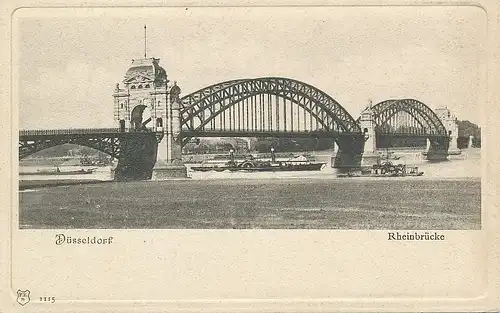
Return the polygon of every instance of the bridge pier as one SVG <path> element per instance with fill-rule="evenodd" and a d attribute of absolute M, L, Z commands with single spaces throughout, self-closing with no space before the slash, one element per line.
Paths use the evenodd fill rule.
<path fill-rule="evenodd" d="M 376 164 L 380 164 L 380 156 L 377 152 L 375 126 L 376 126 L 371 106 L 371 102 L 368 107 L 362 113 L 360 119 L 360 126 L 363 133 L 364 145 L 362 157 L 361 162 L 361 167 L 371 167 Z"/>
<path fill-rule="evenodd" d="M 360 168 L 361 166 L 361 161 L 362 155 L 360 154 L 355 153 L 351 151 L 344 151 L 340 150 L 333 155 L 332 156 L 332 167 L 334 168 L 345 169 Z"/>
<path fill-rule="evenodd" d="M 354 138 L 348 137 L 337 138 L 338 150 L 334 149 L 334 154 L 332 157 L 332 167 L 337 168 L 345 168 L 343 169 L 366 167 L 371 167 L 376 164 L 380 164 L 380 156 L 377 152 L 376 145 L 375 123 L 372 110 L 371 105 L 363 111 L 359 121 L 362 134 Z M 337 147 L 335 143 L 333 147 Z"/>
<path fill-rule="evenodd" d="M 165 152 L 159 152 L 164 150 L 173 151 L 180 150 L 180 144 L 176 144 L 176 140 L 171 140 L 169 145 L 165 137 L 158 145 L 158 151 L 157 158 L 153 169 L 152 180 L 161 180 L 171 178 L 187 178 L 187 169 L 182 160 L 180 154 L 173 159 L 164 159 Z"/>
<path fill-rule="evenodd" d="M 473 148 L 473 142 L 474 136 L 470 135 L 469 138 L 468 144 L 467 148 L 469 149 Z"/>
<path fill-rule="evenodd" d="M 155 163 L 157 151 L 157 142 L 155 133 L 150 133 L 150 136 L 142 136 L 126 138 L 122 138 L 120 141 L 120 148 L 121 154 L 113 176 L 115 181 L 126 181 L 147 180 L 151 179 L 153 170 Z"/>
<path fill-rule="evenodd" d="M 461 150 L 458 147 L 458 125 L 455 118 L 451 119 L 448 119 L 444 121 L 445 126 L 448 130 L 448 133 L 450 137 L 449 145 L 448 150 L 448 155 L 457 155 L 461 154 Z"/>
<path fill-rule="evenodd" d="M 165 118 L 166 123 L 165 128 L 160 129 L 165 132 L 162 140 L 158 145 L 157 155 L 152 178 L 155 180 L 159 180 L 171 178 L 187 178 L 187 169 L 182 161 L 182 147 L 180 134 L 181 130 L 180 119 L 180 111 L 179 96 L 181 91 L 175 82 L 167 94 Z"/>
<path fill-rule="evenodd" d="M 340 137 L 336 139 L 336 144 L 334 144 L 334 152 L 331 159 L 331 166 L 334 168 L 345 169 L 360 168 L 362 164 L 363 146 L 363 136 L 355 136 L 353 139 L 350 135 L 346 137 Z"/>
<path fill-rule="evenodd" d="M 461 153 L 461 151 L 458 147 L 458 126 L 456 117 L 450 112 L 450 110 L 446 108 L 440 108 L 435 110 L 435 112 L 438 116 L 445 127 L 448 135 L 449 136 L 449 140 L 448 155 L 457 155 Z"/>
<path fill-rule="evenodd" d="M 162 141 L 158 145 L 158 151 L 155 164 L 153 168 L 153 172 L 152 177 L 153 180 L 161 180 L 171 178 L 187 178 L 187 169 L 182 161 L 181 150 L 181 145 L 172 135 L 168 134 L 168 136 L 165 136 Z"/>
<path fill-rule="evenodd" d="M 422 153 L 426 160 L 433 161 L 444 161 L 448 159 L 449 139 L 449 137 L 443 137 L 439 138 L 431 139 L 427 138 L 427 146 L 426 151 Z"/>
<path fill-rule="evenodd" d="M 450 141 L 448 150 L 448 154 L 451 155 L 456 155 L 461 154 L 461 150 L 458 147 L 458 135 L 450 134 Z"/>

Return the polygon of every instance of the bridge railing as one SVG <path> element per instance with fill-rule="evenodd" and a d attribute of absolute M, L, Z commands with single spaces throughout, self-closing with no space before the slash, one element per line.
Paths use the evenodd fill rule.
<path fill-rule="evenodd" d="M 59 135 L 70 135 L 91 134 L 114 133 L 121 133 L 126 132 L 118 128 L 83 128 L 79 129 L 51 129 L 41 130 L 43 129 L 35 130 L 20 130 L 19 133 L 20 136 L 26 136 Z M 132 131 L 130 130 L 126 133 L 135 132 L 144 132 L 144 130 L 140 130 Z M 152 128 L 148 128 L 148 130 L 152 131 Z"/>
<path fill-rule="evenodd" d="M 56 135 L 79 134 L 84 134 L 103 133 L 107 133 L 118 132 L 121 130 L 118 128 L 85 128 L 81 129 L 52 129 L 40 130 L 42 129 L 36 130 L 20 130 L 19 133 L 22 136 L 26 136 L 47 135 Z"/>

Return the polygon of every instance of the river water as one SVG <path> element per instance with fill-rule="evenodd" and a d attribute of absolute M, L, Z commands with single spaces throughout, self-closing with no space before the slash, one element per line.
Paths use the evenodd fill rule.
<path fill-rule="evenodd" d="M 425 174 L 419 177 L 371 178 L 367 177 L 345 178 L 336 177 L 337 172 L 329 166 L 330 153 L 315 154 L 316 160 L 329 164 L 320 171 L 247 173 L 227 172 L 188 172 L 190 179 L 156 181 L 114 182 L 41 188 L 43 181 L 19 191 L 19 228 L 76 228 L 93 229 L 97 228 L 130 229 L 205 228 L 218 229 L 474 229 L 481 229 L 481 183 L 480 150 L 463 150 L 462 155 L 450 157 L 450 161 L 435 163 L 425 161 L 417 152 L 395 152 L 401 158 L 395 162 L 419 167 Z M 91 175 L 20 175 L 20 179 L 29 186 L 35 180 L 112 180 L 111 167 L 100 167 Z M 24 167 L 19 170 L 33 172 L 42 167 Z M 60 167 L 61 171 L 77 170 L 84 167 Z"/>
<path fill-rule="evenodd" d="M 479 178 L 481 174 L 480 158 L 481 159 L 480 149 L 468 149 L 462 151 L 462 154 L 457 156 L 450 156 L 448 161 L 440 162 L 431 162 L 424 160 L 420 152 L 406 151 L 397 151 L 393 154 L 401 158 L 398 160 L 392 160 L 393 163 L 410 165 L 419 167 L 419 170 L 423 171 L 424 175 L 420 177 L 406 177 L 397 179 L 452 179 Z M 330 160 L 331 152 L 314 153 L 316 161 L 327 163 L 321 171 L 299 172 L 268 172 L 250 173 L 232 172 L 228 171 L 222 172 L 195 172 L 190 169 L 194 164 L 187 163 L 188 175 L 192 180 L 245 179 L 255 179 L 259 180 L 274 179 L 300 178 L 313 179 L 337 179 L 336 175 L 338 171 L 330 166 Z M 73 179 L 77 180 L 86 179 L 108 181 L 113 179 L 112 167 L 78 166 L 59 166 L 60 171 L 73 171 L 81 169 L 96 169 L 92 174 L 78 175 L 40 175 L 32 174 L 19 176 L 19 180 L 64 180 Z M 32 173 L 42 170 L 53 170 L 54 166 L 24 166 L 20 168 L 20 173 Z M 358 178 L 355 179 L 369 179 L 373 180 L 375 178 Z"/>

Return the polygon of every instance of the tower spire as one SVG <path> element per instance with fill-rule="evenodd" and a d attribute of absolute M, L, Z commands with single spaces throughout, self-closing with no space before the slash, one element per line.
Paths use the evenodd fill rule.
<path fill-rule="evenodd" d="M 144 57 L 146 60 L 147 56 L 147 40 L 146 25 L 144 25 Z"/>

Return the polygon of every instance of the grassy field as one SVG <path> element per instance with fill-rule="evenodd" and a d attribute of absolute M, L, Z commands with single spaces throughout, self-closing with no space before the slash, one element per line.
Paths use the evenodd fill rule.
<path fill-rule="evenodd" d="M 153 181 L 63 186 L 20 191 L 20 228 L 138 228 L 208 228 L 239 229 L 254 228 L 277 229 L 475 229 L 480 229 L 480 179 L 458 180 L 392 180 L 316 179 L 305 181 L 300 179 L 274 180 L 236 180 L 211 180 Z"/>

